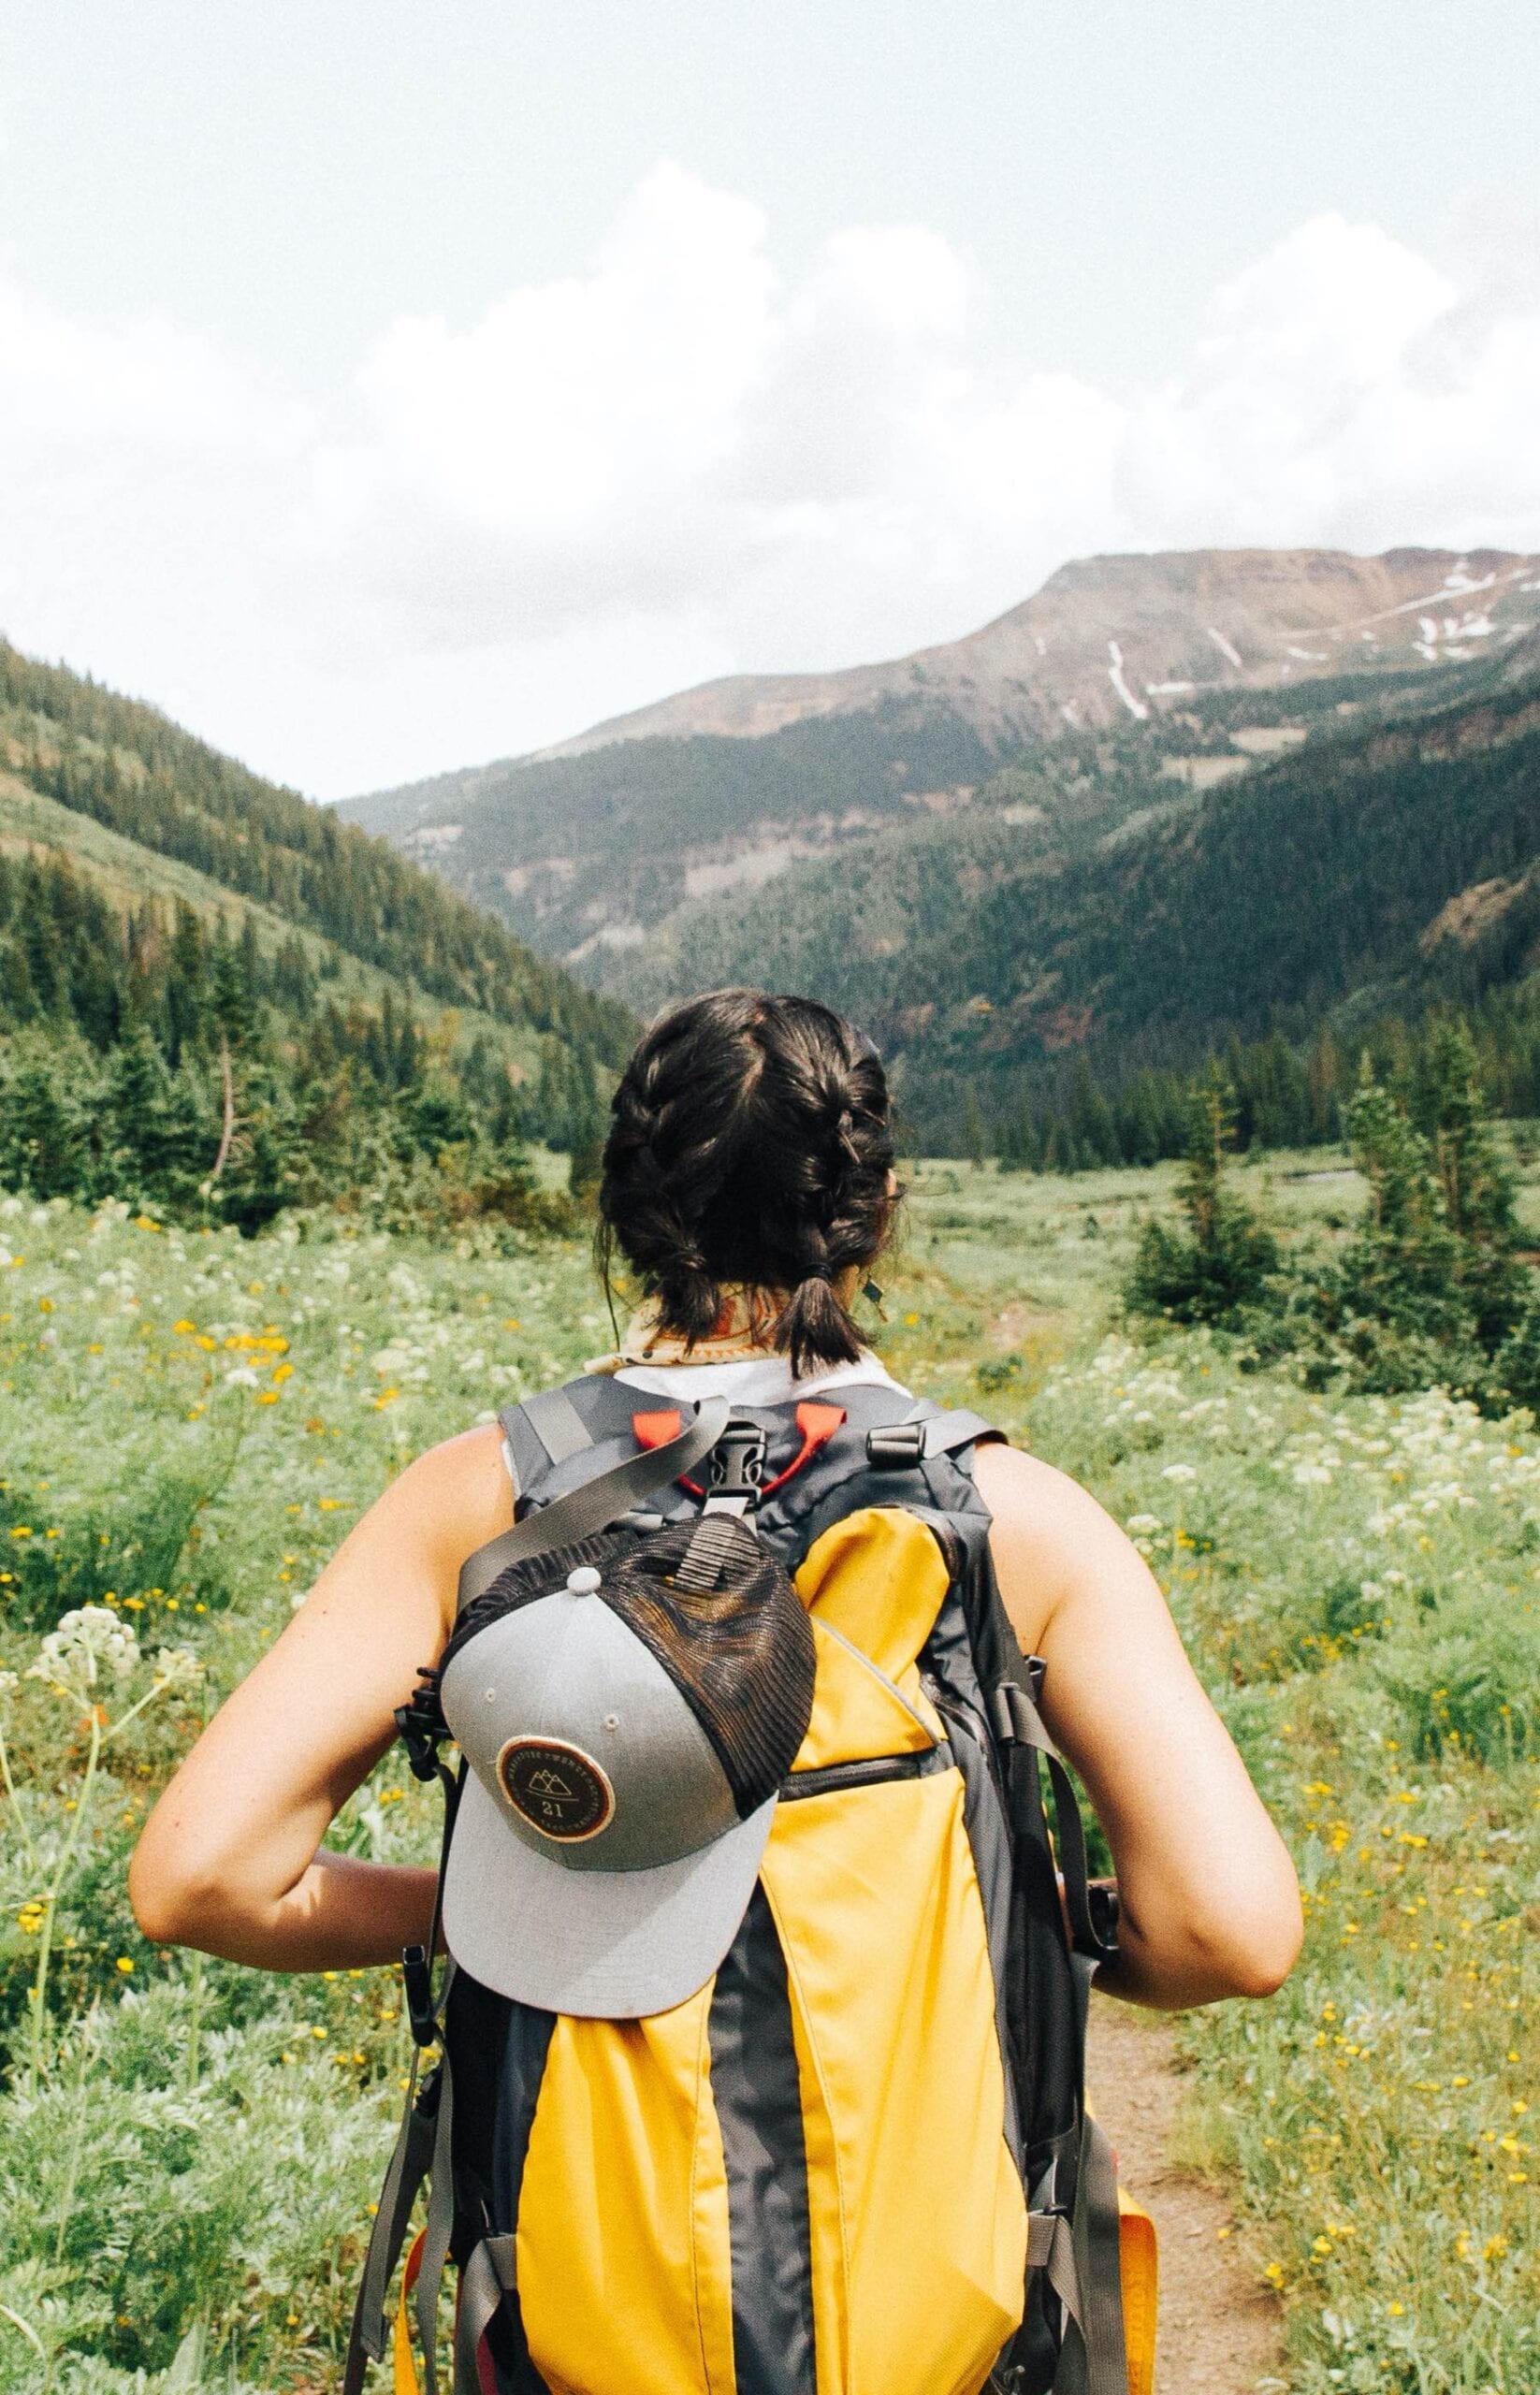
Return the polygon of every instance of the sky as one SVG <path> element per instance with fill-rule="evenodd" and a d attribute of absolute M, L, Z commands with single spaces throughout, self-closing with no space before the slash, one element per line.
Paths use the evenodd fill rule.
<path fill-rule="evenodd" d="M 447 0 L 9 1 L 0 30 L 0 627 L 11 640 L 148 699 L 263 772 L 330 798 L 528 748 L 719 673 L 833 668 L 957 636 L 1019 601 L 1068 558 L 1099 550 L 1226 545 L 1540 544 L 1540 10 L 1532 0 L 1291 0 L 1286 9 L 1110 0 L 951 0 L 944 9 L 864 0 Z"/>

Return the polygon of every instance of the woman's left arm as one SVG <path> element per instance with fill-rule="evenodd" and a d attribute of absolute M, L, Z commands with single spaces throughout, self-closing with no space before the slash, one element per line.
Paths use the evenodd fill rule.
<path fill-rule="evenodd" d="M 129 1873 L 130 1898 L 143 1933 L 155 1942 L 194 1946 L 242 1964 L 286 1971 L 353 1967 L 397 1961 L 404 1944 L 428 1941 L 435 1873 L 327 1853 L 320 1844 L 334 1817 L 395 1737 L 394 1710 L 412 1696 L 419 1666 L 436 1664 L 453 1620 L 458 1567 L 467 1555 L 508 1527 L 511 1496 L 495 1428 L 475 1429 L 426 1453 L 396 1479 L 353 1530 L 271 1649 L 223 1706 L 159 1799 L 141 1835 Z"/>

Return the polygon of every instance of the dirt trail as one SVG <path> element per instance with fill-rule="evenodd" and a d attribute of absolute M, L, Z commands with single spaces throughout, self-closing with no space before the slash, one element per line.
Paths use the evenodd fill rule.
<path fill-rule="evenodd" d="M 1168 2157 L 1181 2089 L 1171 2030 L 1165 2021 L 1108 1999 L 1093 2002 L 1089 2069 L 1090 2099 L 1118 2153 L 1121 2180 L 1155 2219 L 1159 2242 L 1160 2289 L 1155 2395 L 1254 2395 L 1258 2388 L 1286 2388 L 1275 2304 L 1248 2271 L 1233 2241 L 1219 2237 L 1232 2216 L 1222 2193 L 1173 2169 Z"/>

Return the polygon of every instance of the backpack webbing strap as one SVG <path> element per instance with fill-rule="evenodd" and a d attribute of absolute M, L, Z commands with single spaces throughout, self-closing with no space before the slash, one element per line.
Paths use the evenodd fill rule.
<path fill-rule="evenodd" d="M 952 1456 L 985 1440 L 999 1441 L 1004 1434 L 980 1415 L 966 1409 L 941 1409 L 929 1400 L 919 1400 L 900 1420 L 870 1429 L 865 1438 L 868 1463 L 877 1470 L 915 1468 L 933 1459 Z"/>
<path fill-rule="evenodd" d="M 908 1419 L 922 1421 L 925 1429 L 925 1457 L 953 1454 L 982 1441 L 1003 1441 L 1004 1433 L 976 1412 L 964 1408 L 937 1409 L 933 1400 L 917 1401 Z"/>
<path fill-rule="evenodd" d="M 1121 2284 L 1121 2239 L 1115 2160 L 1111 2143 L 1096 2120 L 1087 2113 L 1082 2134 L 1073 2223 L 1074 2261 L 1081 2300 L 1078 2307 L 1069 2307 L 1072 2325 L 1054 2381 L 1054 2395 L 1128 2395 L 1128 2378 Z"/>
<path fill-rule="evenodd" d="M 992 1725 L 999 1741 L 1009 1751 L 1024 1749 L 1041 1757 L 1047 1768 L 1054 1798 L 1054 1821 L 1065 1902 L 1076 1952 L 1097 1963 L 1111 1963 L 1117 1954 L 1115 1936 L 1107 1936 L 1105 1920 L 1098 1922 L 1093 1908 L 1088 1853 L 1079 1804 L 1067 1769 L 1039 1713 L 1033 1675 L 1026 1660 L 1017 1650 L 1006 1658 L 1006 1676 L 995 1690 L 991 1701 Z"/>
<path fill-rule="evenodd" d="M 453 2395 L 482 2395 L 478 2348 L 505 2295 L 516 2289 L 516 2239 L 511 2233 L 484 2239 L 475 2247 L 461 2274 L 455 2333 Z"/>
<path fill-rule="evenodd" d="M 1075 2257 L 1073 2229 L 1070 2221 L 1061 2214 L 1030 2213 L 1027 2219 L 1028 2236 L 1026 2261 L 1028 2269 L 1041 2269 L 1070 2318 L 1079 2320 L 1082 2308 L 1079 2275 Z"/>
<path fill-rule="evenodd" d="M 638 1452 L 533 1512 L 468 1558 L 459 1574 L 458 1610 L 462 1611 L 511 1564 L 597 1534 L 654 1488 L 690 1469 L 717 1445 L 728 1423 L 732 1408 L 725 1397 L 702 1400 L 693 1420 L 676 1438 L 656 1448 Z"/>
<path fill-rule="evenodd" d="M 422 2355 L 424 2395 L 438 2395 L 436 2359 L 438 2299 L 444 2264 L 447 2258 L 454 2220 L 454 2187 L 451 2163 L 453 2132 L 453 2078 L 446 2050 L 443 2060 L 442 2084 L 431 2164 L 429 2201 L 414 2299 L 416 2322 Z"/>
<path fill-rule="evenodd" d="M 417 2097 L 415 2054 L 401 2125 L 377 2209 L 354 2315 L 341 2395 L 361 2395 L 368 2364 L 382 2359 L 389 2333 L 385 2315 L 385 2296 L 404 2243 L 413 2206 L 429 2168 L 435 2143 L 435 2116 Z"/>
<path fill-rule="evenodd" d="M 552 1467 L 558 1466 L 571 1456 L 594 1444 L 591 1433 L 565 1387 L 554 1387 L 523 1401 L 520 1409 L 525 1420 L 543 1446 Z"/>

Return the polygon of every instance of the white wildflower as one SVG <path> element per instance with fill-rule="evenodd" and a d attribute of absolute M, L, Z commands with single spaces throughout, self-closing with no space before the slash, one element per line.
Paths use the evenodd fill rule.
<path fill-rule="evenodd" d="M 91 1604 L 65 1614 L 54 1631 L 41 1640 L 37 1659 L 27 1676 L 65 1684 L 77 1691 L 95 1687 L 102 1668 L 119 1679 L 128 1675 L 139 1659 L 138 1644 L 133 1630 L 108 1607 Z"/>
<path fill-rule="evenodd" d="M 1147 1535 L 1157 1531 L 1163 1528 L 1161 1518 L 1150 1513 L 1139 1513 L 1127 1518 L 1126 1527 L 1132 1535 Z"/>
<path fill-rule="evenodd" d="M 259 1385 L 257 1374 L 250 1366 L 235 1365 L 226 1370 L 223 1377 L 225 1386 L 255 1389 Z"/>
<path fill-rule="evenodd" d="M 1197 1468 L 1188 1463 L 1177 1462 L 1165 1467 L 1160 1476 L 1169 1481 L 1184 1484 L 1194 1481 L 1199 1477 Z"/>
<path fill-rule="evenodd" d="M 1333 1481 L 1333 1473 L 1324 1463 L 1308 1459 L 1296 1462 L 1293 1467 L 1291 1476 L 1297 1486 L 1331 1486 Z"/>
<path fill-rule="evenodd" d="M 157 1649 L 153 1660 L 153 1676 L 157 1689 L 189 1682 L 201 1676 L 203 1666 L 197 1656 L 188 1647 L 162 1647 Z"/>
<path fill-rule="evenodd" d="M 20 1687 L 20 1677 L 18 1674 L 8 1669 L 0 1669 L 0 1699 L 9 1694 Z"/>

